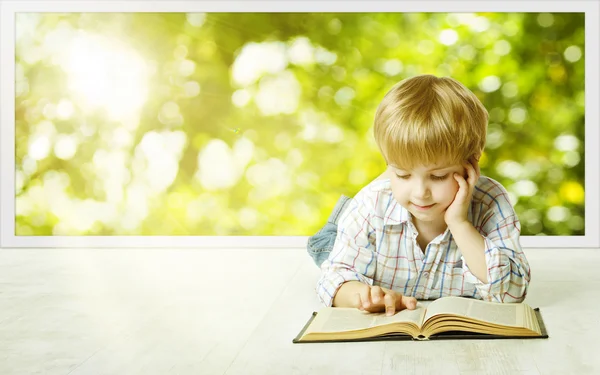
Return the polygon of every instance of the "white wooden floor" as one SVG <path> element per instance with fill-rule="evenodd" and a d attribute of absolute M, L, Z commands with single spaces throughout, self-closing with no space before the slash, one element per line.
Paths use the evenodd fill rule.
<path fill-rule="evenodd" d="M 303 249 L 243 250 L 159 249 L 1 249 L 0 254 L 0 375 L 57 374 L 63 375 L 104 374 L 258 374 L 512 374 L 600 374 L 600 249 L 526 249 L 532 268 L 532 283 L 526 303 L 540 308 L 550 336 L 548 340 L 521 340 L 292 344 L 292 340 L 313 312 L 321 307 L 313 290 L 319 272 Z"/>

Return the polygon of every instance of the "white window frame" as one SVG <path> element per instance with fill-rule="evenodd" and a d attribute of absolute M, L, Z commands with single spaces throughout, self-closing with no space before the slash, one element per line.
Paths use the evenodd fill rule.
<path fill-rule="evenodd" d="M 14 40 L 15 14 L 21 12 L 264 12 L 491 12 L 585 12 L 585 75 L 586 79 L 585 118 L 585 236 L 522 236 L 522 246 L 530 248 L 600 248 L 600 208 L 599 151 L 600 147 L 599 84 L 599 13 L 600 3 L 596 1 L 456 1 L 339 1 L 97 1 L 73 2 L 61 1 L 0 1 L 0 125 L 0 248 L 59 248 L 82 247 L 107 248 L 151 247 L 174 248 L 301 248 L 306 246 L 307 236 L 15 236 L 15 147 L 14 94 L 15 44 Z"/>

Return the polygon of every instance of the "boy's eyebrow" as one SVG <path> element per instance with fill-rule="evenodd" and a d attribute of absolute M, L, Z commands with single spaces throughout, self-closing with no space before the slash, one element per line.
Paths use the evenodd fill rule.
<path fill-rule="evenodd" d="M 454 166 L 450 165 L 448 166 L 446 166 L 438 168 L 428 170 L 428 172 L 438 171 L 451 168 Z"/>
<path fill-rule="evenodd" d="M 436 168 L 430 169 L 426 172 L 433 172 L 442 170 L 451 168 L 454 166 L 452 165 L 447 165 L 447 166 Z M 390 164 L 390 166 L 398 170 L 402 170 L 405 171 L 403 169 L 399 167 L 394 164 Z"/>

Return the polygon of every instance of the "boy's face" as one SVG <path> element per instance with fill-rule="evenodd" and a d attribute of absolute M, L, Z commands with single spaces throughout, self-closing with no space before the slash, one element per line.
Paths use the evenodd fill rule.
<path fill-rule="evenodd" d="M 435 165 L 424 165 L 417 167 L 413 170 L 404 170 L 392 165 L 389 166 L 390 171 L 391 189 L 396 200 L 413 215 L 413 217 L 419 221 L 426 222 L 438 222 L 443 219 L 445 211 L 454 199 L 459 187 L 458 182 L 453 178 L 453 173 L 458 173 L 464 176 L 466 172 L 464 167 L 459 164 L 448 165 L 448 164 L 439 163 Z"/>

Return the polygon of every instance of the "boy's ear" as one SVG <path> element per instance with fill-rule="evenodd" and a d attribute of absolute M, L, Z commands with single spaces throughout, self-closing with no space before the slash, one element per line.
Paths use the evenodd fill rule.
<path fill-rule="evenodd" d="M 483 153 L 479 152 L 474 154 L 472 155 L 474 156 L 472 156 L 475 161 L 479 162 L 480 159 L 482 154 Z"/>

